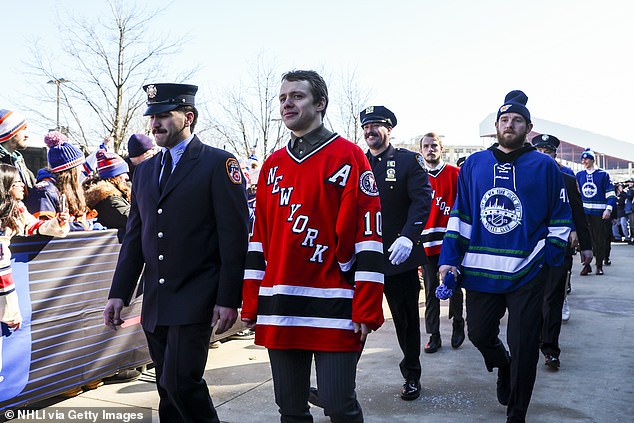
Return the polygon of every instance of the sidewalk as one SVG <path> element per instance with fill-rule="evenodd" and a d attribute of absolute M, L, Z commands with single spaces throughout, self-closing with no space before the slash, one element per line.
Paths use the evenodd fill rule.
<path fill-rule="evenodd" d="M 560 344 L 562 350 L 561 369 L 557 372 L 547 370 L 540 359 L 536 384 L 527 420 L 531 422 L 618 422 L 631 421 L 634 407 L 634 246 L 613 243 L 611 256 L 613 265 L 604 267 L 605 276 L 579 277 L 580 265 L 575 262 L 570 296 L 571 320 L 563 325 Z M 447 302 L 442 302 L 441 332 L 444 346 L 435 354 L 421 354 L 423 373 L 422 381 L 423 393 L 418 400 L 410 402 L 401 401 L 399 394 L 402 383 L 398 366 L 401 356 L 391 319 L 378 331 L 370 335 L 359 364 L 357 380 L 357 393 L 367 422 L 504 422 L 506 408 L 498 404 L 496 397 L 496 373 L 487 373 L 480 354 L 468 340 L 456 351 L 450 347 L 451 324 L 447 317 Z M 211 349 L 205 376 L 222 422 L 238 423 L 279 421 L 266 350 L 253 344 L 253 340 L 235 339 L 223 343 L 218 349 Z M 158 397 L 150 370 L 135 382 L 108 385 L 53 404 L 48 403 L 49 407 L 141 407 L 153 410 L 154 421 L 158 421 L 157 413 Z M 311 408 L 315 422 L 329 422 L 320 409 Z M 500 336 L 504 339 L 506 329 L 503 325 Z M 421 303 L 421 317 L 424 313 L 424 303 Z M 424 344 L 429 336 L 422 334 Z"/>

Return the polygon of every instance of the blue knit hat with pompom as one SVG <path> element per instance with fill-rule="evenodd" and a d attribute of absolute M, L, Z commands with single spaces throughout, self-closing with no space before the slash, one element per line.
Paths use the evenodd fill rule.
<path fill-rule="evenodd" d="M 583 151 L 581 155 L 581 159 L 587 158 L 588 159 L 595 160 L 595 153 L 589 148 L 587 148 L 587 149 Z"/>
<path fill-rule="evenodd" d="M 52 172 L 58 173 L 65 170 L 75 167 L 84 163 L 85 162 L 85 158 L 82 152 L 76 147 L 68 142 L 68 138 L 63 134 L 57 131 L 50 131 L 44 138 L 45 144 L 49 147 L 48 156 L 48 162 Z"/>

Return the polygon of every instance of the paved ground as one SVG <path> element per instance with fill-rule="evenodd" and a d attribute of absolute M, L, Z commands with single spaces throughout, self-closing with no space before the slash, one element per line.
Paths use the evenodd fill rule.
<path fill-rule="evenodd" d="M 612 244 L 612 266 L 605 267 L 605 276 L 579 277 L 580 266 L 575 263 L 570 301 L 572 316 L 570 321 L 564 324 L 560 341 L 562 366 L 558 372 L 548 371 L 540 361 L 536 385 L 528 415 L 528 422 L 634 422 L 634 246 Z M 443 301 L 441 327 L 445 345 L 435 354 L 422 354 L 423 376 L 423 394 L 417 401 L 405 402 L 400 399 L 399 392 L 402 382 L 398 368 L 400 355 L 391 320 L 370 337 L 360 361 L 357 380 L 359 397 L 367 422 L 505 422 L 505 408 L 497 403 L 495 391 L 496 373 L 487 373 L 479 353 L 467 340 L 459 350 L 453 350 L 449 345 L 451 326 L 447 317 L 447 303 Z M 217 349 L 210 350 L 206 378 L 222 421 L 235 423 L 279 421 L 266 351 L 248 339 L 226 341 Z M 152 409 L 155 422 L 158 400 L 151 372 L 146 372 L 139 381 L 104 386 L 70 399 L 49 401 L 43 409 L 89 407 L 140 407 Z M 328 422 L 319 408 L 312 408 L 315 422 Z M 421 317 L 425 307 L 421 304 Z"/>

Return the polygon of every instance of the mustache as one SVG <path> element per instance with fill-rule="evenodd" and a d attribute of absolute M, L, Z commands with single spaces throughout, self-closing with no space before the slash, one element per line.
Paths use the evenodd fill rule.
<path fill-rule="evenodd" d="M 372 136 L 379 137 L 379 134 L 376 132 L 370 132 L 365 135 L 367 137 L 365 138 Z"/>

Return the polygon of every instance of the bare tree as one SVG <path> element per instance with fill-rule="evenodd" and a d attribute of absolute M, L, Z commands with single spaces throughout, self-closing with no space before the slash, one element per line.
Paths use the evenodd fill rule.
<path fill-rule="evenodd" d="M 206 111 L 205 116 L 213 116 L 197 126 L 197 132 L 206 132 L 214 145 L 234 151 L 238 156 L 248 157 L 253 154 L 265 159 L 288 138 L 288 132 L 279 116 L 278 92 L 282 73 L 275 70 L 275 66 L 265 62 L 260 55 L 247 83 L 241 82 L 236 87 L 227 89 L 215 98 L 220 98 L 213 108 L 207 105 L 202 106 Z M 365 106 L 370 92 L 359 87 L 356 72 L 342 74 L 339 83 L 333 84 L 333 89 L 330 96 L 332 104 L 327 115 L 325 125 L 357 144 L 362 138 L 359 117 L 360 110 Z"/>
<path fill-rule="evenodd" d="M 228 145 L 237 155 L 247 157 L 253 154 L 264 159 L 278 148 L 287 133 L 279 117 L 277 100 L 281 74 L 275 71 L 274 66 L 266 63 L 260 55 L 247 84 L 242 82 L 235 88 L 228 88 L 221 96 L 216 108 L 217 112 L 210 111 L 209 115 L 214 116 L 202 131 L 212 132 L 222 146 Z"/>
<path fill-rule="evenodd" d="M 185 40 L 181 38 L 172 38 L 167 34 L 157 35 L 148 31 L 153 20 L 162 10 L 141 10 L 134 3 L 121 0 L 109 0 L 110 16 L 87 18 L 70 16 L 60 19 L 60 33 L 63 38 L 63 57 L 58 57 L 53 61 L 46 57 L 40 48 L 33 50 L 35 72 L 57 82 L 62 75 L 66 81 L 59 85 L 61 102 L 73 123 L 68 134 L 86 149 L 96 137 L 97 141 L 106 136 L 114 137 L 114 150 L 118 152 L 131 131 L 138 132 L 142 125 L 138 117 L 146 98 L 141 89 L 144 82 L 156 80 L 160 75 L 161 63 L 164 58 L 175 53 Z M 178 79 L 183 80 L 191 76 L 192 71 Z"/>
<path fill-rule="evenodd" d="M 363 139 L 363 132 L 360 125 L 360 112 L 365 107 L 370 95 L 370 90 L 361 88 L 358 82 L 358 78 L 356 70 L 349 72 L 342 72 L 339 80 L 339 84 L 335 85 L 336 91 L 334 99 L 339 113 L 335 114 L 335 118 L 330 121 L 331 126 L 347 139 L 357 144 Z"/>

